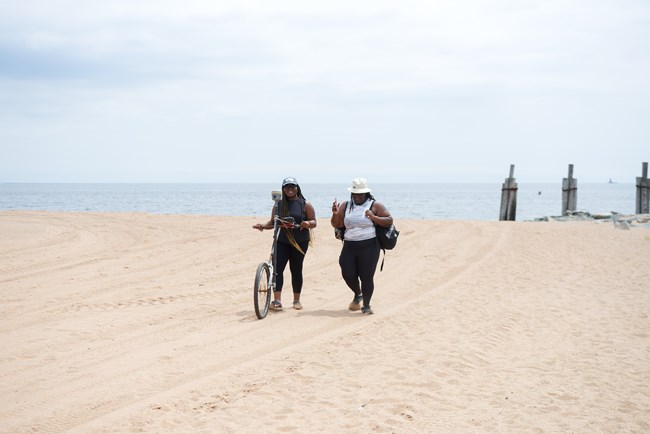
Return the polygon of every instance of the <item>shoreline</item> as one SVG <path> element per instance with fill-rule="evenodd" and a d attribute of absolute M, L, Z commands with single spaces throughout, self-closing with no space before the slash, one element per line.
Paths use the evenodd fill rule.
<path fill-rule="evenodd" d="M 567 215 L 548 215 L 531 219 L 519 220 L 513 221 L 517 223 L 528 222 L 547 222 L 551 221 L 562 222 L 575 222 L 584 221 L 607 222 L 625 221 L 633 225 L 644 225 L 650 222 L 650 214 L 622 213 L 614 211 L 606 213 L 592 213 L 588 211 L 580 210 L 578 211 L 569 211 Z M 0 210 L 0 215 L 13 213 L 16 214 L 22 213 L 35 214 L 68 214 L 127 215 L 131 214 L 136 215 L 170 217 L 187 217 L 246 219 L 264 219 L 267 215 L 234 215 L 199 213 L 164 213 L 141 211 L 106 211 L 86 210 L 82 211 L 74 210 L 70 211 L 64 210 L 32 209 L 16 209 L 14 210 Z M 429 222 L 474 222 L 478 223 L 503 222 L 496 218 L 492 220 L 457 219 L 413 218 L 396 218 L 397 221 Z M 325 221 L 329 224 L 329 218 L 321 217 L 316 216 L 318 221 Z"/>

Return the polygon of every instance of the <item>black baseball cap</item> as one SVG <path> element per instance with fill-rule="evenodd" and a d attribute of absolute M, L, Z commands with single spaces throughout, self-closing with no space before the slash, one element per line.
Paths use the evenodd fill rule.
<path fill-rule="evenodd" d="M 294 185 L 298 186 L 298 183 L 296 179 L 292 177 L 288 177 L 284 179 L 282 183 L 282 187 L 286 186 L 287 185 Z"/>

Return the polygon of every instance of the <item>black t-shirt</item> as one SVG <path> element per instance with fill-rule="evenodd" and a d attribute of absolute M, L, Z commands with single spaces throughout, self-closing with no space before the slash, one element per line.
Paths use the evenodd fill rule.
<path fill-rule="evenodd" d="M 301 198 L 298 198 L 294 200 L 287 200 L 288 216 L 293 217 L 298 225 L 304 220 L 306 219 L 305 210 L 305 200 Z M 292 230 L 295 241 L 299 243 L 309 240 L 310 233 L 308 229 L 302 229 L 298 228 L 292 229 L 287 229 L 281 228 L 278 240 L 280 242 L 289 243 L 286 233 L 286 231 Z M 281 217 L 287 217 L 282 215 L 278 212 Z"/>

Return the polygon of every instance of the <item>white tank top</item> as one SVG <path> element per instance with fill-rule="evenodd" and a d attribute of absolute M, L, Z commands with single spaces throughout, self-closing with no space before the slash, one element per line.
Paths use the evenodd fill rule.
<path fill-rule="evenodd" d="M 364 241 L 376 237 L 375 227 L 373 221 L 369 218 L 365 216 L 365 212 L 369 209 L 373 201 L 371 199 L 367 199 L 363 204 L 359 205 L 356 204 L 350 209 L 351 200 L 348 202 L 344 220 L 344 224 L 346 228 L 344 236 L 344 240 L 349 241 Z"/>

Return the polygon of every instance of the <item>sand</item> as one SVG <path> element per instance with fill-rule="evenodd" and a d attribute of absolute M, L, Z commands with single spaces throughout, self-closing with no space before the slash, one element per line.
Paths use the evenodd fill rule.
<path fill-rule="evenodd" d="M 397 220 L 401 235 L 396 249 L 386 253 L 384 271 L 377 273 L 372 317 L 346 310 L 352 294 L 341 279 L 337 260 L 340 247 L 327 218 L 320 217 L 315 242 L 306 255 L 302 311 L 271 312 L 265 320 L 255 318 L 251 288 L 257 264 L 268 256 L 272 234 L 250 228 L 262 219 L 206 216 L 177 216 L 128 213 L 0 212 L 0 433 L 182 433 L 303 432 L 400 433 L 650 432 L 650 230 L 643 227 L 622 230 L 603 222 L 482 222 Z M 290 304 L 290 289 L 285 288 L 284 305 Z"/>

